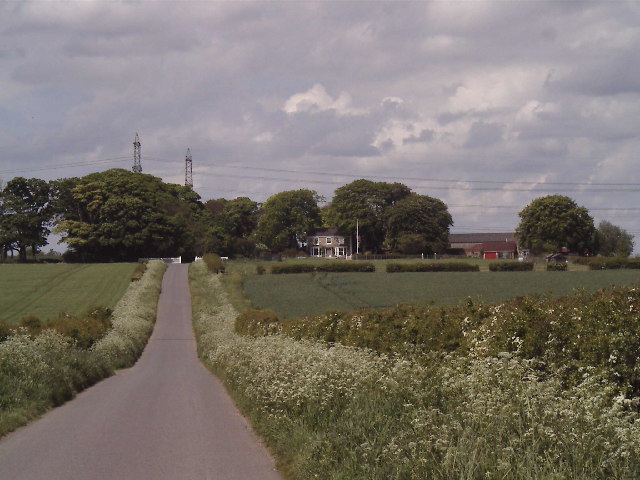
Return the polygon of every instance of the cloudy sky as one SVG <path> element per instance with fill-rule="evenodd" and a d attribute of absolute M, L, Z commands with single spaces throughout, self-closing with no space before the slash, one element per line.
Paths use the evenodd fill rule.
<path fill-rule="evenodd" d="M 454 232 L 513 230 L 518 222 L 517 212 L 534 198 L 553 193 L 566 194 L 588 208 L 597 223 L 604 218 L 640 236 L 640 2 L 608 1 L 319 1 L 23 1 L 0 0 L 0 176 L 6 181 L 17 175 L 50 179 L 75 176 L 114 167 L 131 168 L 134 135 L 140 133 L 143 171 L 176 183 L 183 183 L 186 148 L 192 151 L 195 190 L 204 198 L 247 196 L 259 202 L 282 190 L 311 188 L 330 200 L 335 188 L 358 178 L 404 182 L 417 192 L 444 199 L 454 217 Z"/>

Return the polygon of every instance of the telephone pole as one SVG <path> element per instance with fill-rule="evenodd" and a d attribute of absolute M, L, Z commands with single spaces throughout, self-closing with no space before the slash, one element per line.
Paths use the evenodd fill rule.
<path fill-rule="evenodd" d="M 185 162 L 185 186 L 192 188 L 193 188 L 192 162 L 192 158 L 191 153 L 189 148 L 188 147 Z"/>
<path fill-rule="evenodd" d="M 136 133 L 135 138 L 133 143 L 134 147 L 134 162 L 132 168 L 133 172 L 140 173 L 142 172 L 141 161 L 141 142 L 140 144 L 138 133 Z"/>

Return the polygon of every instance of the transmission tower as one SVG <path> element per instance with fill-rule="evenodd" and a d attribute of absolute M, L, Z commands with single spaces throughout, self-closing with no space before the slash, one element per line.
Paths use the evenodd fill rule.
<path fill-rule="evenodd" d="M 192 162 L 192 158 L 191 153 L 189 148 L 188 147 L 185 162 L 185 186 L 192 188 L 193 188 Z"/>
<path fill-rule="evenodd" d="M 132 168 L 133 172 L 140 173 L 142 172 L 141 161 L 141 142 L 140 144 L 138 133 L 136 133 L 135 139 L 133 143 L 134 147 L 134 162 Z"/>

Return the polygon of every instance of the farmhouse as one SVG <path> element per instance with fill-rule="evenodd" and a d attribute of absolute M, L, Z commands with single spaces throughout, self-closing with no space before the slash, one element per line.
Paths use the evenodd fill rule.
<path fill-rule="evenodd" d="M 318 229 L 311 231 L 307 237 L 308 254 L 313 257 L 321 257 L 344 258 L 351 256 L 351 241 L 350 237 L 339 234 L 338 229 L 334 227 L 323 229 Z"/>
<path fill-rule="evenodd" d="M 511 232 L 505 233 L 476 233 L 454 234 L 449 234 L 449 248 L 463 250 L 466 256 L 487 259 L 514 259 L 518 254 L 518 247 L 515 234 Z"/>

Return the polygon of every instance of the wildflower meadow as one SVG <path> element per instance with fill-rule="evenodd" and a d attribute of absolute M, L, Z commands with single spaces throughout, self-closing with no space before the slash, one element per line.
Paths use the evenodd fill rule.
<path fill-rule="evenodd" d="M 569 378 L 562 362 L 552 362 L 542 356 L 525 355 L 516 347 L 502 351 L 493 349 L 492 331 L 486 329 L 496 312 L 481 324 L 468 326 L 475 339 L 465 350 L 383 351 L 307 338 L 296 339 L 282 334 L 253 336 L 237 334 L 233 325 L 238 314 L 229 302 L 217 275 L 208 272 L 203 262 L 195 262 L 190 269 L 194 322 L 201 358 L 225 383 L 274 453 L 281 471 L 290 479 L 532 479 L 628 479 L 640 477 L 640 416 L 637 398 L 604 368 L 576 362 Z"/>

